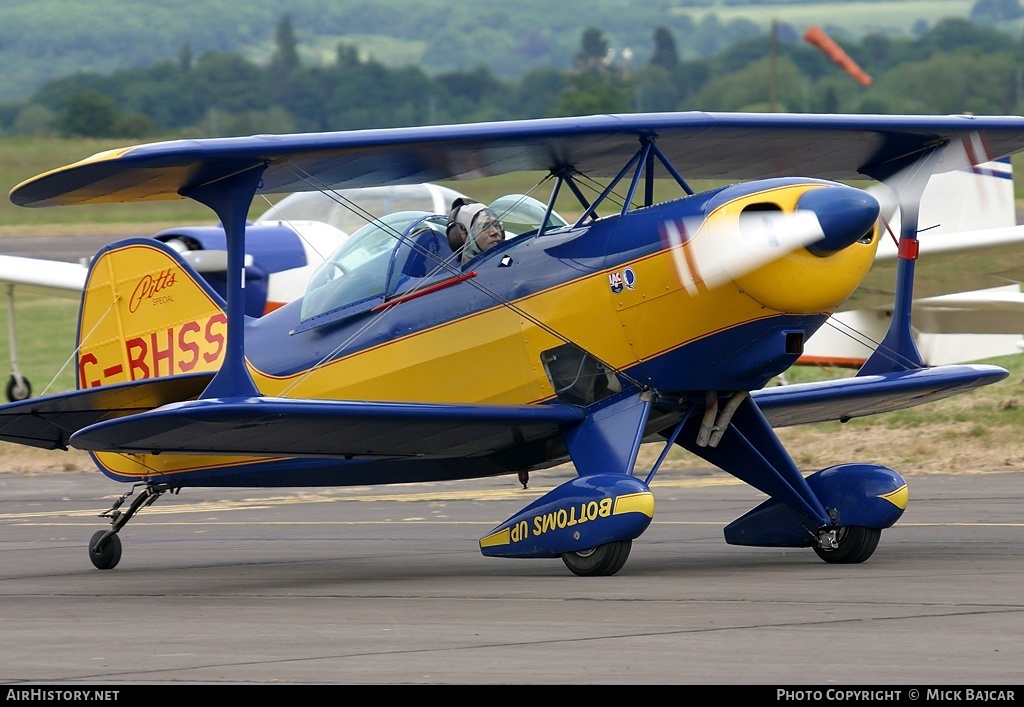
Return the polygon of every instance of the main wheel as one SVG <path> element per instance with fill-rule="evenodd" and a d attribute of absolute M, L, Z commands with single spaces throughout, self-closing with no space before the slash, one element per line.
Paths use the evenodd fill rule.
<path fill-rule="evenodd" d="M 101 570 L 112 569 L 117 565 L 121 557 L 122 547 L 121 541 L 116 534 L 109 537 L 99 551 L 93 550 L 106 531 L 101 531 L 96 532 L 91 538 L 89 546 L 89 554 L 91 562 L 96 568 Z"/>
<path fill-rule="evenodd" d="M 28 399 L 31 395 L 31 386 L 29 382 L 25 377 L 19 380 L 16 376 L 12 374 L 7 384 L 5 392 L 9 402 L 17 402 Z"/>
<path fill-rule="evenodd" d="M 562 553 L 561 557 L 565 565 L 570 571 L 579 576 L 609 576 L 614 574 L 622 568 L 628 557 L 631 547 L 631 540 L 618 541 L 575 552 Z"/>
<path fill-rule="evenodd" d="M 864 562 L 873 554 L 879 542 L 881 534 L 881 529 L 856 526 L 848 526 L 839 528 L 837 535 L 838 547 L 834 549 L 824 549 L 814 545 L 814 552 L 823 560 L 828 563 L 839 564 L 851 564 Z"/>

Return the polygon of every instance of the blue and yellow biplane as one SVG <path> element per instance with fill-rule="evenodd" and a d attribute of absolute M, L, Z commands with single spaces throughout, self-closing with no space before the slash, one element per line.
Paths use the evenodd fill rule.
<path fill-rule="evenodd" d="M 773 547 L 809 547 L 829 563 L 863 563 L 906 508 L 907 483 L 896 471 L 871 463 L 842 464 L 804 475 L 779 441 L 775 427 L 869 415 L 932 401 L 1004 379 L 1006 370 L 989 365 L 924 366 L 910 329 L 917 224 L 915 206 L 929 174 L 962 167 L 965 141 L 984 143 L 988 160 L 1024 150 L 1024 119 L 1016 117 L 726 114 L 692 113 L 597 116 L 313 134 L 171 141 L 106 152 L 31 179 L 10 192 L 13 203 L 28 207 L 189 198 L 209 206 L 226 229 L 227 295 L 223 299 L 173 249 L 147 238 L 107 244 L 92 261 L 82 297 L 77 349 L 78 390 L 0 406 L 0 439 L 43 448 L 88 450 L 105 476 L 134 485 L 103 514 L 111 523 L 89 541 L 89 557 L 100 570 L 114 568 L 122 557 L 119 533 L 130 519 L 164 493 L 199 486 L 296 487 L 386 484 L 515 475 L 525 484 L 530 472 L 571 462 L 577 473 L 488 532 L 479 543 L 484 556 L 558 558 L 576 575 L 610 575 L 619 571 L 655 513 L 652 479 L 675 444 L 762 491 L 769 498 L 724 528 L 727 543 Z M 538 172 L 551 191 L 547 202 L 497 246 L 462 264 L 447 238 L 445 215 L 406 211 L 383 216 L 356 232 L 312 274 L 305 296 L 259 318 L 245 315 L 245 217 L 255 195 L 470 179 L 515 171 Z M 885 341 L 854 378 L 778 387 L 765 385 L 796 362 L 805 342 L 854 291 L 871 266 L 882 230 L 877 199 L 846 181 L 882 180 L 899 195 L 902 214 L 894 317 Z M 581 215 L 569 224 L 553 215 L 560 193 L 575 196 Z M 665 447 L 652 469 L 635 468 L 643 443 Z M 677 189 L 675 199 L 655 203 L 657 179 Z M 707 178 L 731 183 L 697 193 L 690 183 Z"/>

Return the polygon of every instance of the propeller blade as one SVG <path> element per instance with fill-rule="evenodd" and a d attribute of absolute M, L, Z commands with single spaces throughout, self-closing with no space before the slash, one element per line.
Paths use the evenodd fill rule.
<path fill-rule="evenodd" d="M 696 294 L 702 289 L 711 289 L 727 283 L 822 239 L 824 234 L 817 216 L 813 211 L 801 209 L 790 213 L 778 211 L 746 211 L 737 218 L 688 219 L 681 222 L 675 221 L 665 222 L 663 231 L 672 248 L 677 272 L 681 282 L 690 294 Z"/>

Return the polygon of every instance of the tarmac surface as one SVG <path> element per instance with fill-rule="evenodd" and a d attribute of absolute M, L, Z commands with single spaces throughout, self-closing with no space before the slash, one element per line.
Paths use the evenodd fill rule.
<path fill-rule="evenodd" d="M 1020 472 L 973 475 L 908 475 L 911 501 L 901 521 L 884 532 L 876 554 L 861 565 L 826 565 L 812 551 L 730 546 L 723 541 L 722 527 L 764 499 L 758 492 L 717 471 L 661 471 L 652 484 L 657 507 L 652 526 L 636 541 L 625 567 L 613 577 L 577 578 L 558 560 L 510 560 L 481 556 L 477 539 L 571 473 L 561 469 L 535 474 L 526 490 L 513 477 L 404 486 L 315 489 L 186 489 L 143 510 L 121 532 L 124 554 L 115 570 L 95 570 L 86 555 L 89 537 L 108 523 L 97 515 L 129 488 L 92 472 L 0 473 L 0 683 L 9 686 L 257 685 L 664 684 L 813 686 L 819 689 L 864 685 L 922 689 L 935 685 L 1020 687 L 1024 679 L 1024 477 Z"/>
<path fill-rule="evenodd" d="M 79 262 L 84 258 L 91 258 L 103 246 L 118 239 L 132 237 L 148 237 L 154 233 L 141 233 L 135 236 L 91 235 L 59 236 L 11 236 L 0 238 L 0 254 L 13 256 L 74 262 Z"/>

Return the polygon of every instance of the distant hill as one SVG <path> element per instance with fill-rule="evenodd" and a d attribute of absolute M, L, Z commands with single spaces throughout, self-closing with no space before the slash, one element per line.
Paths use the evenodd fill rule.
<path fill-rule="evenodd" d="M 0 14 L 0 101 L 23 99 L 48 80 L 86 70 L 102 74 L 176 58 L 185 48 L 194 55 L 210 50 L 239 53 L 259 62 L 271 54 L 278 22 L 286 11 L 294 28 L 302 61 L 309 65 L 328 61 L 343 40 L 388 66 L 417 64 L 430 74 L 486 66 L 499 77 L 515 78 L 536 67 L 568 68 L 586 27 L 597 27 L 605 33 L 613 50 L 629 49 L 633 61 L 647 62 L 654 29 L 662 25 L 673 32 L 683 58 L 708 56 L 741 38 L 765 32 L 774 19 L 802 28 L 818 23 L 836 38 L 874 33 L 905 35 L 923 30 L 942 17 L 969 17 L 975 0 L 845 0 L 834 2 L 751 0 L 530 0 L 374 0 L 246 0 L 188 0 L 159 4 L 146 0 L 93 1 L 71 0 L 2 0 Z M 1006 25 L 1006 31 L 1019 33 L 1019 26 Z"/>

